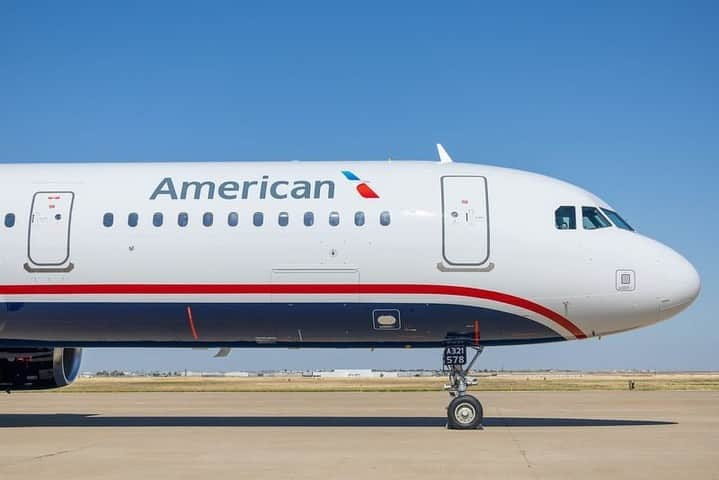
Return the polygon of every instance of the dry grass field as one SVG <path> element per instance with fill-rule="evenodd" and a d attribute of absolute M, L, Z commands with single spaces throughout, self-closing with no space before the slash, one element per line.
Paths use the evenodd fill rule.
<path fill-rule="evenodd" d="M 246 377 L 242 378 L 210 377 L 149 377 L 81 378 L 69 387 L 55 391 L 59 393 L 100 392 L 354 392 L 365 391 L 388 392 L 440 391 L 446 381 L 446 377 L 355 378 L 305 378 L 297 376 L 280 377 Z M 481 374 L 475 376 L 479 383 L 469 389 L 480 391 L 577 391 L 600 390 L 627 390 L 629 381 L 634 380 L 636 390 L 651 391 L 719 391 L 719 373 L 637 373 L 625 374 L 568 372 L 562 373 L 513 372 L 493 375 Z"/>

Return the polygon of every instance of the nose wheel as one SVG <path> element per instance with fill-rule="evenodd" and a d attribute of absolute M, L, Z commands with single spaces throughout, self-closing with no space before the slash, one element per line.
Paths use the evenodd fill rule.
<path fill-rule="evenodd" d="M 482 429 L 483 415 L 483 408 L 478 399 L 466 393 L 468 385 L 473 385 L 477 383 L 475 379 L 468 378 L 467 374 L 472 367 L 483 350 L 480 346 L 472 347 L 475 352 L 471 361 L 464 368 L 467 358 L 465 345 L 448 345 L 444 351 L 444 367 L 448 369 L 449 383 L 445 387 L 452 398 L 447 408 L 447 429 Z"/>
<path fill-rule="evenodd" d="M 447 428 L 452 429 L 477 429 L 481 428 L 483 419 L 483 409 L 481 404 L 476 397 L 469 395 L 453 398 L 449 403 L 447 412 L 448 420 Z"/>

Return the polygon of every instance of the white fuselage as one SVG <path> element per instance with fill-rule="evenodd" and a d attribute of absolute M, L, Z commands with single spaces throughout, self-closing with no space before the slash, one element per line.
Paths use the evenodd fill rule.
<path fill-rule="evenodd" d="M 612 224 L 603 228 L 584 229 L 582 207 L 611 210 L 602 200 L 575 186 L 537 174 L 475 164 L 414 162 L 246 162 L 238 163 L 50 164 L 0 165 L 0 303 L 0 345 L 126 345 L 437 346 L 454 339 L 492 345 L 582 338 L 617 332 L 655 323 L 685 309 L 697 296 L 700 286 L 697 272 L 683 257 L 660 243 Z M 554 213 L 561 207 L 575 207 L 576 225 L 558 224 Z"/>

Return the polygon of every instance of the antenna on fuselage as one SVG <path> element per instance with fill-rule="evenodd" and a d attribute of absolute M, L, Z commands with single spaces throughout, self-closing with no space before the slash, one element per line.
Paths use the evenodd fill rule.
<path fill-rule="evenodd" d="M 451 157 L 447 152 L 442 145 L 438 143 L 436 145 L 439 156 L 440 162 L 440 164 L 453 163 L 453 161 Z"/>
<path fill-rule="evenodd" d="M 230 353 L 232 349 L 229 347 L 220 347 L 218 351 L 214 356 L 216 358 L 222 358 L 227 357 Z"/>

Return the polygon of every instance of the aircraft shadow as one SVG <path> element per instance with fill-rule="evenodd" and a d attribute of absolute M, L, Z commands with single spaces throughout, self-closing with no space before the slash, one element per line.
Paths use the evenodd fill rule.
<path fill-rule="evenodd" d="M 444 427 L 447 420 L 443 417 L 361 417 L 339 416 L 280 416 L 276 417 L 262 416 L 103 416 L 91 414 L 0 414 L 0 428 L 37 427 L 322 427 Z M 667 421 L 607 419 L 571 418 L 494 417 L 485 417 L 484 427 L 606 427 L 639 426 L 673 425 L 677 422 Z"/>

